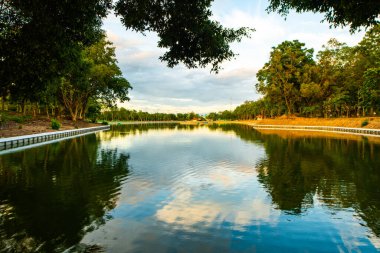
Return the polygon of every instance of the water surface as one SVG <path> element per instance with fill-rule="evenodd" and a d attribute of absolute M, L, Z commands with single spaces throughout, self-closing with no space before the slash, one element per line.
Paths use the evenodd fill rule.
<path fill-rule="evenodd" d="M 93 134 L 0 156 L 0 252 L 281 252 L 380 252 L 380 145 L 368 141 L 317 137 L 285 138 L 275 134 L 263 134 L 245 126 L 230 125 L 198 127 L 197 126 L 163 125 L 137 125 L 115 126 L 109 131 Z"/>

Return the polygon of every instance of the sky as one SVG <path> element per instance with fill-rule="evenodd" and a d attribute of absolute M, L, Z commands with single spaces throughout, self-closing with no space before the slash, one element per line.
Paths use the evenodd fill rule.
<path fill-rule="evenodd" d="M 268 14 L 265 10 L 269 4 L 266 0 L 215 0 L 212 5 L 213 19 L 218 21 L 224 26 L 230 28 L 238 28 L 244 26 L 256 29 L 249 38 L 245 38 L 239 43 L 232 44 L 233 51 L 238 54 L 236 58 L 222 64 L 223 69 L 217 74 L 210 73 L 211 68 L 201 69 L 188 69 L 182 65 L 170 68 L 158 59 L 166 50 L 157 47 L 158 37 L 153 33 L 140 34 L 124 28 L 119 18 L 111 14 L 104 21 L 103 28 L 106 32 L 108 38 L 116 48 L 116 56 L 124 77 L 130 82 L 133 88 L 130 92 L 130 102 L 120 103 L 118 107 L 146 111 L 153 113 L 157 112 L 174 113 L 194 112 L 204 114 L 225 110 L 232 110 L 237 106 L 248 100 L 257 100 L 261 96 L 255 91 L 256 73 L 268 62 L 271 48 L 286 40 L 293 40 L 297 39 L 305 44 L 307 48 L 314 48 L 316 54 L 330 38 L 335 38 L 352 46 L 356 45 L 364 35 L 363 31 L 351 35 L 348 28 L 330 28 L 328 23 L 322 21 L 324 16 L 320 14 L 306 13 L 300 14 L 292 12 L 285 18 L 275 13 Z"/>

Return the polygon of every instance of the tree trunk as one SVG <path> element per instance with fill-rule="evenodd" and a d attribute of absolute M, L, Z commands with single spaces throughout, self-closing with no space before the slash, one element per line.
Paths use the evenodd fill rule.
<path fill-rule="evenodd" d="M 84 101 L 82 105 L 81 112 L 81 117 L 84 121 L 85 117 L 85 113 L 87 108 L 88 100 L 89 100 L 88 98 L 84 98 L 83 101 Z"/>
<path fill-rule="evenodd" d="M 47 105 L 45 108 L 46 110 L 46 114 L 48 119 L 50 119 L 49 113 L 49 109 Z"/>
<path fill-rule="evenodd" d="M 81 108 L 78 113 L 78 117 L 79 119 L 83 119 L 83 109 Z"/>
<path fill-rule="evenodd" d="M 70 108 L 69 110 L 72 121 L 76 122 L 78 113 L 78 109 L 77 107 L 73 110 Z"/>
<path fill-rule="evenodd" d="M 291 113 L 291 107 L 287 97 L 288 96 L 284 96 L 287 108 L 288 112 L 288 115 L 291 115 L 292 111 Z"/>
<path fill-rule="evenodd" d="M 62 115 L 62 108 L 60 106 L 56 106 L 55 111 L 55 117 L 58 119 L 60 119 Z"/>
<path fill-rule="evenodd" d="M 33 104 L 31 104 L 32 109 L 33 113 L 33 117 L 36 117 L 36 111 L 37 109 L 35 105 Z"/>
<path fill-rule="evenodd" d="M 25 100 L 22 100 L 21 109 L 22 114 L 25 115 L 26 111 L 26 109 Z"/>
<path fill-rule="evenodd" d="M 2 111 L 5 111 L 5 95 L 3 95 L 2 98 Z"/>

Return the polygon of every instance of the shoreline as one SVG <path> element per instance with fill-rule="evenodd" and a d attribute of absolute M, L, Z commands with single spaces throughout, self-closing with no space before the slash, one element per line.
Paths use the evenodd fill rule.
<path fill-rule="evenodd" d="M 9 151 L 14 151 L 19 149 L 28 148 L 36 146 L 43 145 L 67 139 L 75 138 L 81 136 L 93 133 L 100 131 L 109 130 L 111 126 L 97 126 L 91 127 L 69 130 L 52 132 L 39 133 L 30 135 L 23 135 L 15 137 L 1 138 L 0 141 L 0 154 Z"/>
<path fill-rule="evenodd" d="M 344 125 L 348 121 L 355 124 L 368 118 L 349 118 L 325 119 L 305 118 L 301 118 L 301 122 L 297 122 L 298 118 L 294 120 L 290 119 L 290 120 L 297 124 L 290 125 L 274 124 L 273 125 L 261 124 L 269 121 L 267 120 L 262 121 L 258 120 L 219 121 L 150 121 L 129 121 L 109 122 L 110 125 L 120 125 L 127 124 L 125 125 L 140 124 L 169 124 L 171 123 L 185 125 L 201 126 L 215 124 L 237 124 L 246 125 L 258 130 L 290 131 L 295 131 L 329 133 L 347 135 L 372 137 L 380 138 L 380 128 L 358 127 L 350 127 L 326 125 L 301 125 L 296 123 L 305 123 L 305 121 L 311 121 L 313 122 L 318 121 L 321 123 L 338 121 Z M 279 124 L 284 121 L 289 121 L 289 119 L 270 119 L 268 120 Z M 380 125 L 380 119 L 376 118 L 375 123 Z M 373 117 L 371 121 L 374 121 Z"/>
<path fill-rule="evenodd" d="M 183 122 L 184 121 L 108 121 L 107 123 L 110 125 L 124 125 L 141 124 L 168 124 L 172 123 L 175 124 Z"/>
<path fill-rule="evenodd" d="M 333 133 L 344 134 L 375 137 L 380 137 L 380 129 L 376 129 L 356 128 L 336 127 L 324 126 L 306 126 L 284 125 L 257 125 L 247 124 L 247 125 L 251 126 L 255 129 L 272 130 L 276 130 L 291 131 L 293 130 L 297 131 L 314 132 L 322 132 Z"/>
<path fill-rule="evenodd" d="M 66 119 L 62 119 L 58 120 L 61 125 L 59 129 L 57 130 L 52 129 L 51 118 L 41 117 L 42 116 L 34 118 L 28 119 L 22 122 L 9 121 L 2 125 L 0 121 L 0 140 L 4 138 L 17 137 L 27 135 L 39 134 L 44 133 L 51 133 L 63 131 L 80 129 L 93 127 L 102 126 L 102 124 L 94 123 L 87 122 L 82 120 L 74 121 L 76 122 Z"/>
<path fill-rule="evenodd" d="M 112 121 L 108 122 L 109 126 L 120 125 L 147 124 L 172 124 L 193 125 L 198 126 L 216 124 L 239 124 L 252 127 L 257 130 L 261 129 L 265 130 L 288 131 L 319 132 L 361 136 L 380 137 L 380 118 L 337 118 L 331 119 L 309 118 L 305 118 L 285 119 L 280 118 L 276 119 L 252 120 L 241 120 L 231 121 L 227 120 L 209 121 Z M 5 136 L 0 138 L 0 143 L 3 139 L 14 137 L 16 138 L 29 135 L 33 135 L 55 133 L 71 130 L 79 130 L 88 128 L 101 127 L 102 125 L 98 123 L 91 123 L 81 124 L 81 128 L 74 128 L 71 123 L 66 125 L 66 127 L 59 130 L 53 130 L 50 128 L 46 128 L 41 131 L 28 133 L 26 135 L 24 129 L 12 129 L 12 135 L 7 136 L 4 132 L 10 130 L 1 130 Z M 356 127 L 366 120 L 369 124 L 364 127 Z"/>

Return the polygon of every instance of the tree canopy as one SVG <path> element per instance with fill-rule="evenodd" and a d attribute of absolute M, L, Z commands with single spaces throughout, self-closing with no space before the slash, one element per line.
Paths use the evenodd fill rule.
<path fill-rule="evenodd" d="M 267 10 L 270 11 L 275 11 L 285 16 L 288 15 L 289 11 L 294 9 L 297 12 L 302 12 L 311 11 L 315 13 L 321 13 L 325 15 L 324 20 L 330 23 L 333 27 L 342 26 L 349 26 L 352 32 L 362 27 L 366 28 L 379 23 L 380 3 L 378 0 L 347 0 L 343 1 L 339 0 L 270 0 L 270 4 Z"/>
<path fill-rule="evenodd" d="M 99 39 L 102 20 L 109 12 L 114 11 L 121 19 L 125 27 L 140 32 L 156 32 L 159 38 L 158 46 L 168 49 L 160 59 L 167 62 L 168 66 L 172 67 L 182 62 L 189 68 L 212 66 L 212 71 L 218 71 L 221 62 L 231 59 L 235 56 L 230 47 L 231 42 L 239 41 L 245 36 L 249 36 L 251 29 L 243 27 L 239 29 L 230 29 L 211 19 L 212 15 L 211 8 L 212 0 L 185 1 L 181 0 L 160 0 L 156 1 L 142 0 L 84 0 L 80 1 L 38 0 L 31 1 L 11 0 L 2 0 L 0 4 L 0 58 L 3 71 L 7 73 L 7 77 L 1 75 L 1 82 L 7 84 L 17 81 L 25 86 L 47 79 L 53 78 L 65 69 L 61 67 L 68 65 L 78 43 L 88 45 Z M 378 0 L 362 1 L 340 1 L 332 0 L 324 1 L 304 0 L 300 1 L 286 0 L 271 0 L 268 11 L 277 11 L 285 15 L 292 9 L 300 12 L 309 11 L 325 13 L 326 20 L 335 26 L 340 25 L 348 25 L 353 30 L 363 27 L 368 27 L 377 23 L 380 10 L 380 4 Z"/>
<path fill-rule="evenodd" d="M 152 31 L 157 33 L 160 39 L 158 43 L 159 47 L 169 49 L 160 59 L 167 62 L 169 67 L 173 67 L 182 61 L 188 68 L 204 67 L 211 63 L 213 71 L 217 71 L 220 67 L 220 63 L 226 60 L 229 60 L 235 56 L 229 45 L 235 41 L 240 41 L 242 37 L 248 36 L 251 29 L 245 27 L 236 30 L 224 28 L 219 22 L 210 19 L 212 13 L 210 9 L 212 0 L 182 1 L 147 1 L 125 0 L 116 2 L 115 8 L 116 14 L 121 17 L 123 23 L 127 29 L 132 29 L 139 32 Z"/>
<path fill-rule="evenodd" d="M 301 86 L 310 82 L 310 73 L 312 68 L 315 63 L 313 59 L 313 49 L 304 48 L 305 44 L 296 40 L 292 41 L 286 41 L 275 47 L 273 49 L 270 55 L 270 61 L 264 65 L 264 67 L 256 74 L 259 82 L 256 87 L 258 91 L 262 93 L 276 103 L 284 102 L 289 114 L 293 113 L 295 103 L 299 100 Z"/>
<path fill-rule="evenodd" d="M 118 101 L 123 102 L 129 100 L 128 93 L 131 86 L 127 80 L 122 75 L 122 73 L 116 63 L 115 49 L 110 42 L 103 38 L 98 42 L 88 47 L 83 50 L 81 56 L 78 60 L 77 68 L 61 78 L 60 89 L 60 98 L 66 108 L 70 113 L 72 119 L 76 120 L 77 116 L 82 117 L 90 100 L 97 101 L 109 107 L 115 106 Z"/>

